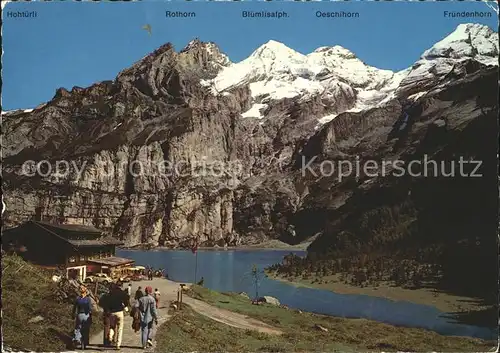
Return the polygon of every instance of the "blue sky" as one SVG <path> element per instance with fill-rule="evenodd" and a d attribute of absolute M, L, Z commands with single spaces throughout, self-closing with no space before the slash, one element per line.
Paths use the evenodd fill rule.
<path fill-rule="evenodd" d="M 454 30 L 458 24 L 467 22 L 484 23 L 496 31 L 498 27 L 496 16 L 486 19 L 452 19 L 443 17 L 443 11 L 489 11 L 485 3 L 471 2 L 240 2 L 64 2 L 8 3 L 3 12 L 3 69 L 2 110 L 30 108 L 51 99 L 58 87 L 88 86 L 95 82 L 112 79 L 122 70 L 166 42 L 172 42 L 179 51 L 192 39 L 197 37 L 204 41 L 214 41 L 235 62 L 242 60 L 259 46 L 271 39 L 277 40 L 302 53 L 308 53 L 321 46 L 340 45 L 352 51 L 367 64 L 384 69 L 401 70 L 413 64 L 425 50 Z M 278 20 L 240 18 L 241 10 L 288 11 L 290 18 Z M 324 11 L 359 11 L 361 16 L 356 19 L 322 19 L 314 17 L 317 10 Z M 37 19 L 14 19 L 4 17 L 7 11 L 38 11 Z M 198 14 L 194 19 L 165 18 L 165 10 L 194 11 Z M 149 36 L 142 28 L 147 23 L 151 25 L 153 34 Z"/>

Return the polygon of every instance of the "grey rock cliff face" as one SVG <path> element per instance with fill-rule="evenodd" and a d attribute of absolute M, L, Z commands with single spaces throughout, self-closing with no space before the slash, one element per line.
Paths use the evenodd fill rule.
<path fill-rule="evenodd" d="M 348 187 L 344 184 L 302 174 L 299 167 L 302 158 L 352 158 L 357 154 L 368 158 L 383 149 L 390 156 L 387 140 L 401 117 L 405 97 L 445 82 L 428 81 L 424 86 L 418 80 L 408 81 L 394 98 L 381 107 L 356 113 L 346 111 L 354 106 L 358 93 L 347 85 L 340 85 L 327 97 L 320 94 L 307 97 L 266 101 L 266 121 L 241 117 L 254 104 L 249 85 L 240 85 L 222 93 L 215 93 L 199 82 L 211 79 L 230 62 L 213 43 L 203 43 L 196 40 L 178 54 L 168 43 L 119 74 L 114 81 L 101 82 L 87 88 L 58 89 L 53 99 L 30 112 L 14 112 L 4 115 L 3 152 L 4 158 L 5 226 L 13 226 L 34 217 L 40 210 L 45 221 L 91 224 L 123 240 L 130 246 L 147 243 L 174 247 L 187 246 L 196 239 L 201 246 L 253 244 L 273 237 L 293 243 L 325 231 L 322 227 L 329 212 L 341 206 L 360 185 L 355 183 Z M 26 160 L 45 161 L 40 167 L 44 175 L 27 176 Z M 318 119 L 329 114 L 340 114 L 332 121 L 318 128 Z M 429 98 L 421 103 L 436 111 L 440 109 Z M 428 119 L 438 119 L 438 112 L 427 113 Z M 452 103 L 443 98 L 439 104 L 443 107 Z M 408 135 L 419 133 L 409 128 Z M 466 77 L 459 74 L 455 81 Z M 459 73 L 468 71 L 457 67 Z M 475 76 L 487 75 L 477 71 Z"/>
<path fill-rule="evenodd" d="M 236 116 L 248 106 L 248 89 L 242 88 L 234 91 L 232 96 L 217 100 L 198 84 L 201 75 L 214 75 L 227 61 L 214 45 L 195 41 L 185 50 L 177 54 L 170 45 L 165 45 L 118 75 L 116 81 L 100 83 L 85 89 L 76 87 L 69 91 L 59 88 L 53 100 L 29 114 L 5 115 L 4 155 L 5 159 L 7 212 L 5 225 L 13 225 L 31 218 L 40 207 L 44 218 L 56 222 L 91 223 L 125 240 L 128 245 L 146 243 L 176 245 L 187 238 L 199 238 L 204 245 L 237 243 L 232 220 L 232 191 L 220 191 L 220 180 L 192 172 L 200 163 L 229 162 L 236 158 L 235 136 L 238 132 Z M 46 161 L 47 177 L 26 177 L 22 167 L 25 160 Z M 70 170 L 54 170 L 61 164 L 56 161 L 68 161 Z"/>

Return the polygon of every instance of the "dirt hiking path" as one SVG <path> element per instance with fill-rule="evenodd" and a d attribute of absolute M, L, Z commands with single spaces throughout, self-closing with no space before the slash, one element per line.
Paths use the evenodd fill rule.
<path fill-rule="evenodd" d="M 158 325 L 165 323 L 170 317 L 168 310 L 171 302 L 177 300 L 177 291 L 179 287 L 178 283 L 162 279 L 155 279 L 151 281 L 142 281 L 132 282 L 132 297 L 134 294 L 138 287 L 141 286 L 143 291 L 146 286 L 150 286 L 154 289 L 158 288 L 161 294 L 158 313 Z M 129 313 L 125 313 L 124 318 L 124 325 L 122 338 L 121 351 L 134 352 L 150 352 L 154 351 L 154 346 L 146 350 L 142 349 L 141 338 L 140 331 L 135 333 L 132 327 L 132 318 Z M 107 347 L 103 347 L 103 331 L 92 337 L 91 337 L 88 351 L 105 353 L 118 352 L 113 348 Z M 154 330 L 154 334 L 156 334 L 156 327 Z"/>
<path fill-rule="evenodd" d="M 247 316 L 220 308 L 215 307 L 199 300 L 188 297 L 183 297 L 183 302 L 187 303 L 194 310 L 198 313 L 217 321 L 233 327 L 248 330 L 253 330 L 264 333 L 271 334 L 282 334 L 282 332 L 265 323 Z"/>
<path fill-rule="evenodd" d="M 241 314 L 236 313 L 223 309 L 215 307 L 204 302 L 184 295 L 183 302 L 191 306 L 192 309 L 201 314 L 214 320 L 228 325 L 237 328 L 249 330 L 254 330 L 269 334 L 281 334 L 282 332 L 264 323 Z M 168 310 L 170 303 L 177 300 L 177 292 L 179 288 L 179 283 L 164 279 L 156 278 L 150 281 L 142 281 L 132 282 L 132 295 L 140 285 L 144 291 L 145 286 L 151 286 L 153 290 L 157 288 L 161 292 L 160 303 L 160 307 L 158 311 L 159 318 L 158 323 L 160 325 L 166 322 L 170 317 Z M 125 316 L 121 350 L 132 353 L 141 352 L 154 352 L 154 346 L 145 350 L 142 349 L 140 332 L 134 332 L 132 328 L 132 318 L 127 312 Z M 90 344 L 86 351 L 106 353 L 115 353 L 118 351 L 113 348 L 103 347 L 103 332 L 102 332 L 90 338 Z M 154 333 L 156 335 L 156 328 Z"/>

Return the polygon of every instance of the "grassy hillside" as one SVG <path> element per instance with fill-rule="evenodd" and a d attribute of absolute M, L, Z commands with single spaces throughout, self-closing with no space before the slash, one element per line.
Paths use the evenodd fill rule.
<path fill-rule="evenodd" d="M 4 345 L 15 349 L 37 351 L 59 351 L 66 350 L 71 341 L 74 324 L 71 311 L 72 307 L 70 300 L 57 300 L 57 284 L 51 281 L 51 272 L 42 269 L 24 261 L 19 256 L 2 255 L 2 328 Z M 38 316 L 42 317 L 43 321 L 32 323 L 28 321 Z M 99 329 L 99 323 L 93 323 L 94 331 Z"/>
<path fill-rule="evenodd" d="M 175 313 L 172 319 L 160 328 L 157 337 L 159 351 L 190 352 L 194 351 L 271 352 L 340 351 L 344 352 L 357 351 L 459 351 L 489 351 L 495 347 L 495 343 L 471 338 L 441 336 L 436 333 L 422 329 L 398 327 L 363 319 L 346 319 L 296 311 L 268 305 L 252 305 L 247 298 L 233 293 L 220 293 L 196 286 L 188 294 L 215 306 L 243 314 L 267 323 L 285 332 L 280 336 L 237 329 L 214 321 L 196 313 L 188 307 Z"/>

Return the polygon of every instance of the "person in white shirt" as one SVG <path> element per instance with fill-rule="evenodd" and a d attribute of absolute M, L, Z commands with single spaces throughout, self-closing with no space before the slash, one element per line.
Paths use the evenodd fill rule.
<path fill-rule="evenodd" d="M 158 310 L 159 306 L 160 293 L 158 289 L 155 289 L 154 294 L 154 298 L 156 303 L 156 307 Z"/>

